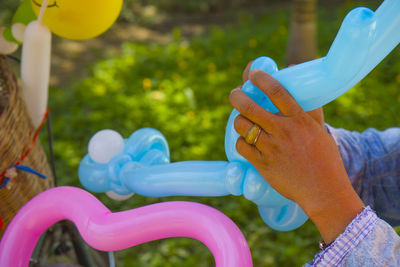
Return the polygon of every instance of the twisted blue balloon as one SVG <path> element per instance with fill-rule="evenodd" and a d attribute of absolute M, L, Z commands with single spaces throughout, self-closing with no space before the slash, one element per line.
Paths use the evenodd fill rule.
<path fill-rule="evenodd" d="M 280 195 L 265 181 L 254 167 L 246 162 L 235 161 L 231 162 L 221 161 L 193 161 L 170 163 L 168 143 L 165 138 L 159 131 L 149 128 L 144 128 L 135 132 L 126 140 L 123 152 L 115 156 L 106 164 L 96 163 L 88 154 L 84 157 L 79 166 L 79 178 L 83 186 L 92 192 L 103 193 L 111 190 L 120 195 L 127 195 L 133 192 L 144 196 L 155 197 L 178 196 L 223 196 L 231 194 L 238 196 L 243 194 L 248 199 L 258 205 L 261 216 L 268 225 L 277 230 L 288 230 L 296 228 L 307 220 L 306 216 L 296 204 Z"/>
<path fill-rule="evenodd" d="M 207 196 L 242 195 L 258 205 L 259 212 L 266 224 L 277 230 L 286 231 L 300 227 L 308 218 L 297 204 L 283 197 L 273 189 L 269 185 L 251 164 L 236 151 L 235 145 L 239 136 L 234 129 L 233 124 L 234 120 L 239 113 L 234 109 L 228 121 L 225 139 L 225 149 L 228 161 L 196 161 L 169 163 L 169 152 L 167 142 L 161 133 L 153 129 L 142 129 L 135 132 L 125 143 L 124 153 L 115 156 L 106 164 L 95 163 L 87 154 L 79 166 L 79 177 L 84 187 L 95 192 L 106 192 L 110 190 L 122 195 L 134 192 L 142 195 L 155 197 L 180 195 L 189 196 Z M 325 57 L 278 71 L 276 63 L 270 58 L 262 57 L 255 60 L 250 70 L 260 69 L 269 73 L 283 85 L 306 111 L 321 107 L 343 94 L 361 80 L 400 43 L 400 0 L 385 0 L 375 13 L 368 8 L 356 8 L 347 15 L 327 56 Z M 242 88 L 255 102 L 267 110 L 274 113 L 278 111 L 264 93 L 247 81 Z"/>

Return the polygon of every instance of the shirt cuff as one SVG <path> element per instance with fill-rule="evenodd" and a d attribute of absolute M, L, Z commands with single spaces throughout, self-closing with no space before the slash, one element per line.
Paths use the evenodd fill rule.
<path fill-rule="evenodd" d="M 336 131 L 336 129 L 329 125 L 330 124 L 325 123 L 325 128 L 328 134 L 332 136 L 334 140 L 337 145 L 340 152 L 341 152 L 341 145 L 339 140 L 337 136 L 336 135 L 335 129 Z"/>
<path fill-rule="evenodd" d="M 329 135 L 331 135 L 334 139 L 337 144 L 338 144 L 338 140 L 336 139 L 336 135 L 334 134 L 335 128 L 334 128 L 328 124 L 326 123 L 324 123 L 325 128 Z"/>
<path fill-rule="evenodd" d="M 368 206 L 348 225 L 344 233 L 343 233 L 328 247 L 324 250 L 322 250 L 316 255 L 314 259 L 310 264 L 312 266 L 339 266 L 348 253 L 352 251 L 371 231 L 376 223 L 378 218 L 374 211 Z"/>

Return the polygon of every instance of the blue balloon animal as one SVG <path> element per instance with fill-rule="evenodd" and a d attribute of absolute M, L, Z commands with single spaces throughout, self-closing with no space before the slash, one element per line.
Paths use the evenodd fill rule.
<path fill-rule="evenodd" d="M 133 192 L 142 195 L 152 197 L 179 196 L 212 196 L 239 195 L 244 194 L 245 197 L 258 205 L 261 216 L 268 225 L 277 230 L 288 230 L 296 228 L 307 220 L 307 216 L 303 212 L 295 203 L 285 198 L 278 193 L 263 179 L 255 168 L 247 162 L 235 161 L 231 162 L 221 161 L 193 161 L 170 163 L 168 143 L 165 138 L 159 131 L 149 128 L 143 128 L 133 133 L 124 143 L 123 151 L 115 155 L 110 155 L 112 160 L 104 164 L 95 161 L 91 158 L 96 158 L 96 153 L 91 157 L 89 144 L 89 154 L 84 157 L 79 168 L 79 177 L 83 186 L 92 192 L 103 193 L 111 190 L 115 193 L 121 195 L 127 195 Z M 110 144 L 104 146 L 104 154 L 114 141 L 101 138 L 104 131 L 108 132 L 111 130 L 103 130 L 96 134 L 90 142 L 98 142 L 100 147 L 102 142 Z"/>
<path fill-rule="evenodd" d="M 277 230 L 286 231 L 300 227 L 308 218 L 297 204 L 283 197 L 272 188 L 249 162 L 236 152 L 235 145 L 239 135 L 234 131 L 233 123 L 238 113 L 234 109 L 228 121 L 225 139 L 225 149 L 228 161 L 196 161 L 169 163 L 169 151 L 167 142 L 162 134 L 156 130 L 147 128 L 136 131 L 124 143 L 120 151 L 111 155 L 108 162 L 96 162 L 87 154 L 79 166 L 79 178 L 84 187 L 94 192 L 113 192 L 120 195 L 126 195 L 133 192 L 141 195 L 156 197 L 181 195 L 186 196 L 207 196 L 242 195 L 258 205 L 259 212 L 266 224 Z M 367 8 L 356 8 L 347 15 L 327 56 L 308 62 L 278 71 L 277 65 L 272 59 L 265 57 L 257 58 L 250 69 L 260 69 L 267 72 L 284 85 L 306 112 L 322 106 L 343 94 L 361 80 L 400 43 L 400 0 L 385 0 L 375 13 Z M 247 81 L 242 88 L 254 101 L 269 111 L 274 113 L 278 111 L 263 92 Z M 113 150 L 104 148 L 103 151 Z"/>

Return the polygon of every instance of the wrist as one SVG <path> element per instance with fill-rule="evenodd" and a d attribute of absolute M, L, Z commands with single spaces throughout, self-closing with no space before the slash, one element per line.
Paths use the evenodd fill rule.
<path fill-rule="evenodd" d="M 334 241 L 340 234 L 344 232 L 346 228 L 351 222 L 364 208 L 364 204 L 354 190 L 351 188 L 346 190 L 343 190 L 339 193 L 334 194 L 330 196 L 324 196 L 320 198 L 320 201 L 306 207 L 302 208 L 317 227 L 324 241 L 328 244 Z"/>

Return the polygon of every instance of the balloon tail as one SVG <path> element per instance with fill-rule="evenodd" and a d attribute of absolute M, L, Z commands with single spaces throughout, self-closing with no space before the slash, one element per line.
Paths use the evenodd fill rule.
<path fill-rule="evenodd" d="M 41 23 L 46 9 L 48 5 L 49 0 L 44 0 L 42 4 L 38 18 L 38 21 Z"/>

